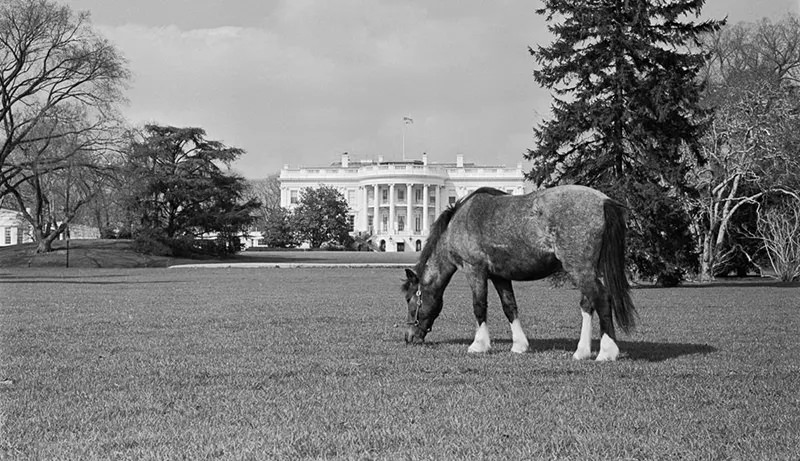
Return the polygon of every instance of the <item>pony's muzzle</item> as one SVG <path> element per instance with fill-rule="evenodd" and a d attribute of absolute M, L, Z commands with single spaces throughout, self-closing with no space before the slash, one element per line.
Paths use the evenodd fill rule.
<path fill-rule="evenodd" d="M 424 342 L 425 332 L 417 327 L 412 326 L 407 329 L 405 336 L 405 340 L 406 344 L 420 344 Z"/>

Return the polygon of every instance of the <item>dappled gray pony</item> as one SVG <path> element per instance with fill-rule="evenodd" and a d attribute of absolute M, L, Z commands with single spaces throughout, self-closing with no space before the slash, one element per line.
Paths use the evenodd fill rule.
<path fill-rule="evenodd" d="M 634 306 L 629 294 L 630 287 L 624 273 L 625 233 L 625 207 L 595 189 L 571 185 L 540 190 L 523 196 L 512 196 L 491 188 L 481 188 L 465 197 L 442 213 L 431 228 L 429 236 L 414 270 L 406 269 L 406 279 L 402 287 L 408 306 L 408 328 L 404 336 L 407 343 L 422 343 L 442 309 L 444 290 L 458 268 L 464 270 L 472 291 L 473 307 L 478 329 L 468 352 L 486 352 L 491 348 L 487 324 L 487 280 L 491 280 L 498 293 L 506 316 L 511 325 L 514 352 L 521 353 L 528 350 L 528 341 L 521 326 L 511 280 L 536 280 L 564 271 L 581 291 L 582 328 L 574 359 L 591 358 L 591 332 L 593 312 L 597 311 L 601 330 L 600 350 L 596 360 L 615 360 L 619 352 L 611 313 L 625 332 L 634 326 Z"/>

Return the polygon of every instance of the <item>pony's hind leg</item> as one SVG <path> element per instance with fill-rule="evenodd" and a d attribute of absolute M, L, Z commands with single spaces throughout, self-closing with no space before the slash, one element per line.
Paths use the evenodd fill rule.
<path fill-rule="evenodd" d="M 529 348 L 529 342 L 522 328 L 518 315 L 518 310 L 512 286 L 511 281 L 503 278 L 491 278 L 496 289 L 501 301 L 505 315 L 510 323 L 512 334 L 512 346 L 511 351 L 515 353 L 525 353 Z"/>
<path fill-rule="evenodd" d="M 600 351 L 596 359 L 598 361 L 615 361 L 618 357 L 619 353 L 619 349 L 616 343 L 616 337 L 613 322 L 611 305 L 605 288 L 598 282 L 597 282 L 601 289 L 602 296 L 598 297 L 596 307 L 599 319 L 601 336 L 600 347 Z"/>
<path fill-rule="evenodd" d="M 580 303 L 581 309 L 582 323 L 580 337 L 576 350 L 573 355 L 573 359 L 578 360 L 586 360 L 591 358 L 591 339 L 592 321 L 593 309 L 587 297 L 583 295 Z"/>
<path fill-rule="evenodd" d="M 579 281 L 578 286 L 582 294 L 581 306 L 582 314 L 582 325 L 579 343 L 573 358 L 580 360 L 591 358 L 591 324 L 593 311 L 597 311 L 599 319 L 601 335 L 600 351 L 596 359 L 598 361 L 615 361 L 619 354 L 612 317 L 611 305 L 608 301 L 607 291 L 600 281 L 594 276 L 586 276 Z"/>

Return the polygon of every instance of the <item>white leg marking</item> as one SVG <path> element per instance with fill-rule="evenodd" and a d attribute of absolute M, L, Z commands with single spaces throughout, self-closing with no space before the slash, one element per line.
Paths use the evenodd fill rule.
<path fill-rule="evenodd" d="M 603 334 L 600 344 L 600 352 L 595 360 L 600 361 L 615 361 L 619 354 L 619 349 L 615 341 L 606 334 Z"/>
<path fill-rule="evenodd" d="M 473 353 L 483 353 L 488 352 L 491 346 L 488 327 L 485 321 L 478 326 L 473 343 L 469 347 L 468 352 Z"/>
<path fill-rule="evenodd" d="M 529 343 L 527 338 L 521 326 L 520 318 L 516 318 L 511 324 L 512 338 L 513 343 L 511 351 L 515 353 L 524 353 L 528 351 L 529 347 Z"/>
<path fill-rule="evenodd" d="M 582 310 L 581 309 L 582 320 L 582 324 L 579 342 L 576 350 L 573 355 L 573 359 L 578 360 L 585 360 L 591 358 L 591 343 L 592 321 L 592 315 Z"/>

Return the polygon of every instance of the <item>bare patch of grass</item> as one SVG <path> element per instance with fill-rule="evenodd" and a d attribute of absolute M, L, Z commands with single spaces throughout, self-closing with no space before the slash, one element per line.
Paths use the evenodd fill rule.
<path fill-rule="evenodd" d="M 405 311 L 398 287 L 402 274 L 397 270 L 379 269 L 79 270 L 28 269 L 0 275 L 0 458 L 21 459 L 265 459 L 494 459 L 796 459 L 800 414 L 796 391 L 800 387 L 798 287 L 777 288 L 748 285 L 635 290 L 635 300 L 642 316 L 635 334 L 621 338 L 622 360 L 612 363 L 573 362 L 570 358 L 580 328 L 577 291 L 551 288 L 547 282 L 519 285 L 517 295 L 533 350 L 520 356 L 510 353 L 510 333 L 496 298 L 489 300 L 494 351 L 478 357 L 465 353 L 474 332 L 469 290 L 458 275 L 445 295 L 445 309 L 424 347 L 408 347 L 402 341 Z"/>

